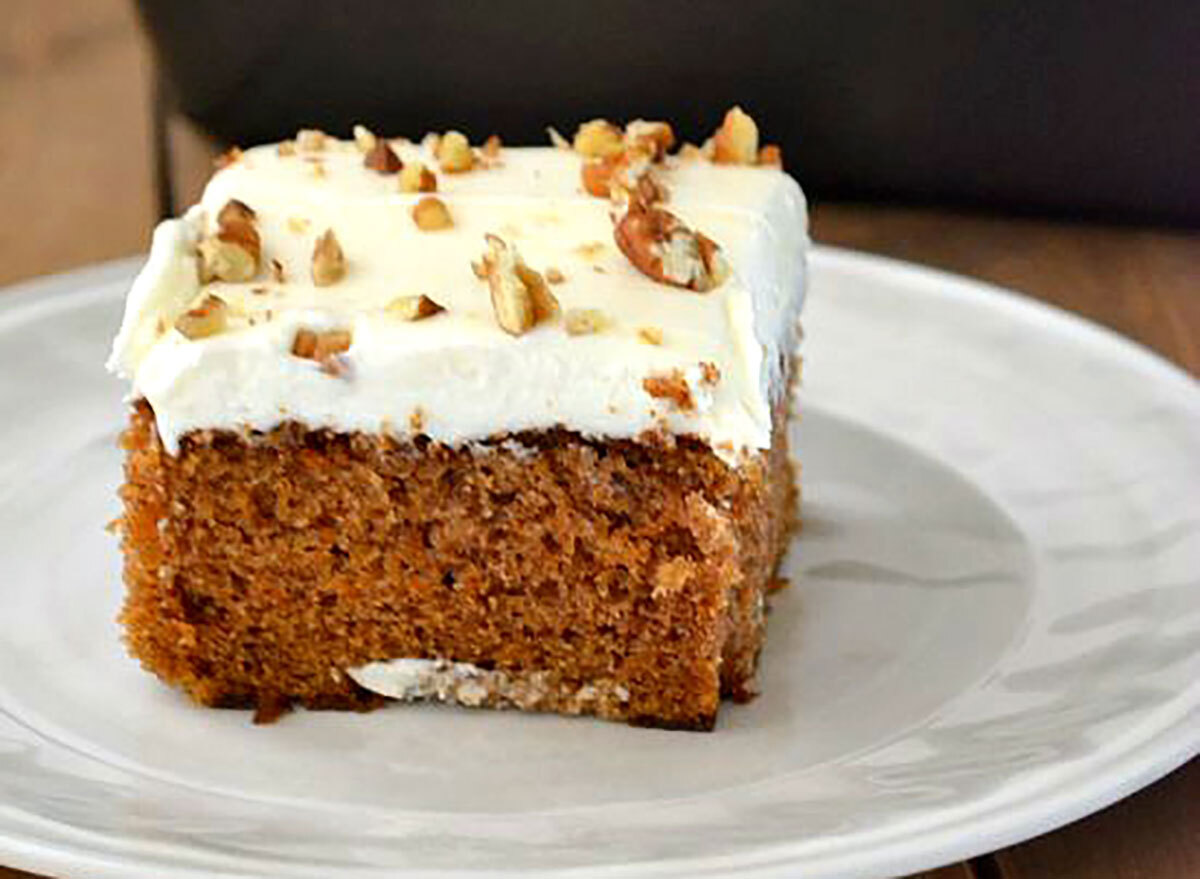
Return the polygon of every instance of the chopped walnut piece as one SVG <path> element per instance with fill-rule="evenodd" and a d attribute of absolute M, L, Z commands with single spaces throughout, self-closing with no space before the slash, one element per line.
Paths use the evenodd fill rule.
<path fill-rule="evenodd" d="M 544 272 L 544 276 L 547 282 L 551 284 L 562 284 L 565 280 L 565 276 L 557 267 L 547 267 Z"/>
<path fill-rule="evenodd" d="M 425 295 L 410 295 L 396 298 L 386 306 L 385 311 L 390 315 L 405 321 L 417 321 L 434 315 L 444 311 L 444 307 Z"/>
<path fill-rule="evenodd" d="M 516 249 L 497 236 L 488 234 L 486 238 L 488 249 L 479 264 L 473 264 L 476 275 L 488 281 L 494 313 L 501 328 L 513 335 L 521 335 L 558 311 L 558 302 L 549 289 L 543 277 L 524 263 Z"/>
<path fill-rule="evenodd" d="M 650 326 L 638 328 L 637 335 L 639 340 L 647 344 L 658 346 L 663 344 L 663 332 L 661 328 Z"/>
<path fill-rule="evenodd" d="M 378 141 L 376 135 L 368 128 L 360 124 L 356 124 L 353 128 L 353 137 L 356 145 L 360 152 L 367 153 L 374 149 Z"/>
<path fill-rule="evenodd" d="M 193 341 L 215 335 L 224 331 L 227 327 L 229 310 L 227 304 L 219 298 L 210 294 L 197 306 L 182 314 L 175 322 L 175 329 L 188 339 Z"/>
<path fill-rule="evenodd" d="M 296 145 L 294 141 L 290 140 L 280 141 L 276 146 L 276 152 L 278 156 L 285 157 L 294 156 L 296 153 Z"/>
<path fill-rule="evenodd" d="M 643 389 L 652 397 L 671 401 L 680 411 L 691 411 L 696 407 L 690 388 L 682 371 L 676 369 L 666 374 L 648 376 L 643 381 Z"/>
<path fill-rule="evenodd" d="M 412 193 L 417 192 L 437 192 L 437 179 L 435 174 L 418 161 L 413 161 L 404 164 L 399 175 L 399 191 Z"/>
<path fill-rule="evenodd" d="M 502 145 L 501 138 L 497 135 L 493 134 L 487 138 L 481 150 L 483 155 L 490 159 L 495 159 L 499 156 Z"/>
<path fill-rule="evenodd" d="M 351 348 L 352 334 L 346 330 L 331 330 L 318 332 L 307 329 L 299 329 L 295 335 L 291 351 L 294 356 L 315 361 L 321 365 L 322 371 L 335 376 L 344 374 L 344 366 L 337 356 Z"/>
<path fill-rule="evenodd" d="M 272 280 L 278 283 L 284 283 L 286 279 L 284 267 L 281 261 L 277 259 L 272 259 L 270 263 Z"/>
<path fill-rule="evenodd" d="M 573 149 L 582 155 L 595 158 L 617 156 L 624 150 L 625 146 L 622 132 L 618 127 L 603 119 L 594 119 L 581 125 L 577 130 L 573 140 Z"/>
<path fill-rule="evenodd" d="M 409 422 L 410 429 L 415 433 L 420 433 L 424 430 L 425 422 L 425 416 L 423 410 L 419 407 L 417 407 L 410 413 Z"/>
<path fill-rule="evenodd" d="M 627 124 L 625 129 L 624 140 L 627 147 L 632 147 L 647 151 L 655 162 L 661 161 L 665 155 L 675 145 L 675 136 L 672 128 L 668 123 L 660 121 L 649 121 L 638 119 Z"/>
<path fill-rule="evenodd" d="M 758 164 L 768 166 L 773 166 L 782 169 L 783 163 L 781 148 L 776 145 L 765 145 L 759 151 L 758 160 Z"/>
<path fill-rule="evenodd" d="M 398 173 L 403 167 L 403 163 L 385 140 L 379 139 L 375 144 L 364 156 L 363 166 L 384 175 Z"/>
<path fill-rule="evenodd" d="M 323 131 L 316 129 L 302 129 L 297 132 L 295 140 L 297 149 L 303 152 L 319 152 L 324 150 L 326 145 L 327 136 Z"/>
<path fill-rule="evenodd" d="M 679 218 L 662 208 L 644 205 L 635 200 L 614 227 L 614 238 L 621 251 L 638 270 L 655 281 L 700 292 L 711 291 L 728 277 L 728 268 L 716 244 L 702 234 L 687 227 Z"/>
<path fill-rule="evenodd" d="M 473 167 L 474 159 L 468 139 L 460 132 L 451 130 L 441 136 L 434 151 L 442 171 L 449 173 L 460 173 L 468 171 Z"/>
<path fill-rule="evenodd" d="M 719 383 L 721 376 L 720 370 L 715 364 L 706 361 L 700 363 L 701 379 L 702 383 L 713 387 Z"/>
<path fill-rule="evenodd" d="M 443 201 L 435 196 L 424 196 L 413 207 L 411 212 L 415 225 L 423 231 L 436 231 L 449 228 L 454 225 L 453 219 L 447 207 Z"/>
<path fill-rule="evenodd" d="M 223 169 L 236 163 L 242 159 L 243 155 L 243 151 L 237 146 L 232 146 L 213 160 L 214 166 L 218 169 Z"/>
<path fill-rule="evenodd" d="M 313 282 L 316 286 L 329 286 L 339 281 L 344 277 L 346 266 L 345 256 L 337 239 L 332 229 L 328 229 L 315 241 L 311 263 L 311 275 Z"/>
<path fill-rule="evenodd" d="M 735 106 L 728 111 L 721 126 L 713 135 L 714 154 L 713 158 L 716 163 L 756 165 L 758 159 L 759 135 L 757 126 L 753 119 L 739 107 Z"/>
<path fill-rule="evenodd" d="M 605 313 L 598 309 L 569 309 L 564 315 L 564 325 L 567 333 L 573 336 L 594 334 L 602 331 L 611 325 L 611 321 Z"/>

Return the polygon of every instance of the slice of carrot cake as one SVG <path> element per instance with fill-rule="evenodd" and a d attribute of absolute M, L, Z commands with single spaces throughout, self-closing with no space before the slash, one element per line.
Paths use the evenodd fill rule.
<path fill-rule="evenodd" d="M 194 208 L 157 228 L 147 264 L 133 285 L 108 367 L 132 382 L 122 529 L 127 593 L 121 617 L 129 649 L 147 669 L 204 705 L 253 707 L 268 715 L 290 705 L 354 709 L 391 698 L 586 714 L 668 728 L 711 729 L 722 697 L 749 698 L 765 630 L 765 597 L 787 540 L 795 498 L 785 436 L 807 247 L 805 199 L 749 117 L 735 108 L 705 147 L 675 148 L 669 125 L 638 120 L 622 128 L 597 119 L 550 148 L 473 147 L 456 131 L 414 142 L 378 137 L 360 127 L 345 141 L 310 129 L 283 143 L 231 153 Z"/>

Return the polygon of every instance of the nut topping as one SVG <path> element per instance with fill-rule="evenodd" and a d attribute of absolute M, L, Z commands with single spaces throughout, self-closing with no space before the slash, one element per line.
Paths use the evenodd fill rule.
<path fill-rule="evenodd" d="M 562 271 L 555 267 L 547 267 L 544 272 L 544 276 L 547 282 L 551 284 L 561 284 L 566 280 Z"/>
<path fill-rule="evenodd" d="M 611 321 L 605 313 L 598 309 L 569 309 L 564 316 L 564 324 L 566 332 L 572 336 L 595 334 L 602 331 L 611 325 Z"/>
<path fill-rule="evenodd" d="M 413 207 L 411 212 L 415 225 L 423 231 L 436 231 L 452 227 L 454 225 L 452 217 L 446 205 L 437 196 L 424 196 Z"/>
<path fill-rule="evenodd" d="M 717 245 L 704 235 L 689 228 L 679 218 L 662 208 L 646 205 L 635 199 L 614 226 L 614 238 L 621 251 L 638 270 L 655 281 L 700 292 L 711 291 L 728 277 L 728 268 Z"/>
<path fill-rule="evenodd" d="M 398 173 L 403 167 L 403 163 L 385 140 L 377 139 L 375 143 L 364 155 L 363 166 L 384 175 Z"/>
<path fill-rule="evenodd" d="M 758 164 L 768 166 L 774 166 L 783 169 L 783 162 L 781 148 L 777 145 L 765 145 L 759 151 L 758 160 Z"/>
<path fill-rule="evenodd" d="M 542 276 L 524 263 L 516 249 L 497 236 L 488 234 L 486 238 L 488 251 L 479 263 L 473 265 L 476 275 L 488 281 L 494 313 L 501 328 L 513 335 L 521 335 L 540 322 L 553 316 L 558 310 L 558 303 Z"/>
<path fill-rule="evenodd" d="M 330 286 L 343 278 L 346 270 L 344 253 L 332 229 L 328 229 L 315 241 L 311 264 L 311 276 L 314 284 L 319 287 Z"/>
<path fill-rule="evenodd" d="M 200 263 L 201 282 L 206 283 L 217 280 L 234 283 L 249 281 L 258 273 L 261 254 L 261 240 L 254 224 L 256 217 L 254 211 L 238 200 L 232 198 L 220 210 L 217 217 L 217 231 L 215 236 L 203 238 L 197 246 Z"/>
<path fill-rule="evenodd" d="M 622 132 L 618 127 L 603 119 L 595 119 L 581 125 L 574 136 L 573 145 L 574 150 L 582 155 L 594 158 L 615 157 L 624 150 L 625 146 Z"/>
<path fill-rule="evenodd" d="M 756 164 L 759 158 L 759 135 L 757 126 L 753 119 L 739 107 L 735 106 L 727 112 L 722 124 L 713 137 L 714 161 L 723 164 L 740 164 L 751 165 Z"/>
<path fill-rule="evenodd" d="M 366 127 L 360 124 L 356 124 L 353 128 L 353 137 L 356 145 L 361 152 L 366 153 L 371 152 L 377 144 L 378 140 L 375 134 Z"/>
<path fill-rule="evenodd" d="M 418 161 L 405 163 L 399 174 L 399 187 L 401 192 L 432 192 L 437 191 L 437 179 L 435 174 Z"/>
<path fill-rule="evenodd" d="M 637 330 L 637 336 L 639 340 L 647 344 L 658 346 L 662 345 L 663 341 L 663 332 L 661 328 L 650 326 L 642 327 Z"/>
<path fill-rule="evenodd" d="M 411 295 L 399 297 L 393 300 L 386 306 L 385 311 L 390 315 L 404 321 L 417 321 L 434 315 L 444 311 L 444 307 L 425 295 Z"/>
<path fill-rule="evenodd" d="M 668 400 L 676 406 L 681 411 L 692 411 L 695 407 L 695 402 L 689 385 L 682 371 L 676 368 L 669 373 L 649 376 L 643 380 L 643 388 L 651 397 Z"/>
<path fill-rule="evenodd" d="M 218 297 L 210 294 L 197 306 L 182 314 L 175 322 L 175 329 L 187 338 L 194 341 L 215 335 L 225 330 L 227 325 L 229 309 L 226 303 Z"/>
<path fill-rule="evenodd" d="M 460 173 L 468 171 L 473 167 L 474 157 L 467 138 L 460 132 L 451 130 L 445 133 L 438 141 L 434 151 L 442 171 L 449 173 Z"/>
<path fill-rule="evenodd" d="M 230 148 L 215 158 L 212 162 L 217 169 L 223 169 L 240 161 L 243 156 L 243 152 L 238 146 L 231 146 Z"/>
<path fill-rule="evenodd" d="M 502 145 L 501 138 L 497 135 L 493 134 L 486 139 L 481 151 L 484 156 L 489 159 L 495 159 L 499 157 L 500 152 Z"/>
<path fill-rule="evenodd" d="M 291 353 L 295 356 L 315 361 L 321 365 L 322 371 L 334 376 L 343 375 L 345 368 L 338 356 L 350 348 L 352 341 L 352 334 L 346 330 L 333 330 L 318 332 L 307 329 L 299 329 L 294 337 Z"/>
<path fill-rule="evenodd" d="M 324 150 L 326 145 L 327 136 L 324 132 L 317 129 L 302 129 L 297 132 L 295 143 L 297 149 L 302 152 L 319 152 Z"/>
<path fill-rule="evenodd" d="M 660 121 L 648 121 L 639 119 L 626 124 L 624 139 L 626 147 L 648 152 L 655 163 L 661 161 L 667 152 L 675 146 L 675 136 L 673 130 L 668 123 Z"/>

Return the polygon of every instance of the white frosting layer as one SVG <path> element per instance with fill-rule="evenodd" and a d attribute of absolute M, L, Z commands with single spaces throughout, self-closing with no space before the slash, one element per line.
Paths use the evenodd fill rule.
<path fill-rule="evenodd" d="M 409 215 L 418 196 L 398 192 L 397 177 L 368 171 L 353 143 L 330 141 L 325 151 L 280 157 L 273 146 L 256 148 L 214 176 L 198 206 L 158 227 L 147 264 L 133 285 L 108 367 L 133 382 L 133 395 L 151 403 L 162 440 L 172 453 L 186 432 L 210 428 L 269 430 L 286 419 L 341 431 L 385 432 L 402 438 L 417 429 L 435 440 L 458 444 L 515 431 L 562 426 L 593 437 L 631 437 L 657 427 L 706 439 L 725 459 L 770 446 L 772 404 L 784 391 L 785 361 L 793 352 L 804 285 L 808 218 L 798 184 L 780 170 L 669 159 L 660 174 L 670 193 L 669 209 L 720 245 L 734 274 L 711 293 L 695 293 L 654 282 L 637 271 L 614 245 L 608 203 L 582 192 L 579 155 L 549 148 L 505 148 L 497 166 L 455 175 L 438 173 L 439 193 L 455 220 L 453 229 L 420 232 Z M 527 264 L 540 271 L 557 267 L 567 278 L 552 288 L 563 309 L 600 309 L 612 323 L 594 336 L 569 336 L 561 316 L 514 338 L 496 325 L 487 285 L 470 268 L 485 250 L 484 233 L 496 234 L 517 247 Z M 214 231 L 216 212 L 232 197 L 256 211 L 265 264 L 276 258 L 285 268 L 285 283 L 274 283 L 267 272 L 251 283 L 199 285 L 193 251 L 198 236 Z M 354 340 L 337 377 L 290 353 L 297 330 L 350 329 Z M 172 328 L 177 317 L 209 292 L 221 297 L 239 314 L 230 331 L 191 341 Z M 332 227 L 347 257 L 347 276 L 331 287 L 313 287 L 308 273 L 314 239 Z M 690 412 L 648 394 L 642 380 L 677 369 L 689 378 L 697 406 Z M 383 310 L 397 296 L 427 294 L 448 310 L 424 321 L 404 322 Z M 436 165 L 417 145 L 395 142 L 400 158 Z M 722 376 L 714 388 L 700 385 L 700 363 L 714 363 Z M 662 345 L 649 344 L 638 335 L 641 328 L 661 329 Z"/>

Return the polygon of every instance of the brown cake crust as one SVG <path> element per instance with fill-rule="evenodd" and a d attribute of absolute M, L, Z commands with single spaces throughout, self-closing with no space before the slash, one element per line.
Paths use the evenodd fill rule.
<path fill-rule="evenodd" d="M 400 657 L 471 663 L 481 671 L 471 699 L 451 690 L 434 697 L 461 703 L 597 715 L 643 725 L 700 730 L 712 728 L 721 696 L 749 699 L 765 630 L 764 599 L 786 542 L 795 501 L 781 406 L 772 449 L 732 469 L 697 439 L 662 436 L 598 442 L 564 430 L 517 434 L 456 449 L 420 437 L 407 443 L 380 436 L 312 431 L 292 422 L 262 435 L 204 431 L 186 434 L 175 457 L 163 449 L 149 405 L 136 404 L 122 440 L 126 456 L 122 529 L 127 594 L 121 617 L 129 649 L 147 669 L 206 706 L 256 707 L 264 717 L 295 703 L 314 708 L 370 708 L 381 701 L 352 682 L 344 669 Z"/>

